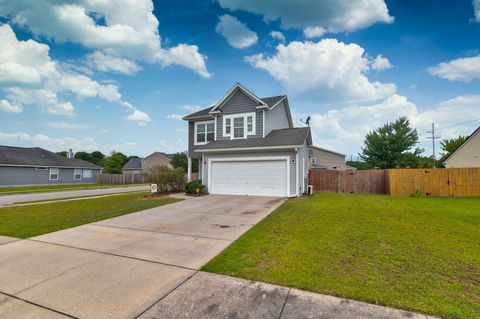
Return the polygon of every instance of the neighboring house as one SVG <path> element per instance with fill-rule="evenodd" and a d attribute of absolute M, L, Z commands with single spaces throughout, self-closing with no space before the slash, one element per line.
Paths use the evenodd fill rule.
<path fill-rule="evenodd" d="M 313 169 L 330 169 L 339 170 L 356 169 L 352 167 L 347 165 L 345 159 L 346 155 L 340 153 L 325 149 L 315 146 L 310 146 L 310 167 Z"/>
<path fill-rule="evenodd" d="M 122 169 L 124 174 L 139 174 L 147 171 L 151 168 L 157 166 L 161 166 L 163 165 L 168 167 L 172 167 L 170 163 L 173 154 L 167 154 L 160 152 L 155 152 L 144 158 L 132 158 L 124 165 Z"/>
<path fill-rule="evenodd" d="M 480 127 L 479 127 L 452 153 L 444 162 L 445 168 L 451 168 L 480 167 Z"/>
<path fill-rule="evenodd" d="M 15 185 L 34 185 L 61 184 L 96 183 L 96 175 L 101 172 L 101 167 L 83 160 L 73 158 L 73 154 L 70 150 L 68 157 L 64 157 L 60 155 L 38 147 L 28 148 L 5 146 L 0 146 L 0 186 Z"/>
<path fill-rule="evenodd" d="M 207 187 L 208 192 L 212 194 L 261 195 L 289 197 L 301 195 L 305 191 L 309 165 L 309 146 L 313 145 L 309 127 L 294 128 L 287 96 L 260 98 L 237 83 L 218 103 L 205 109 L 184 117 L 188 124 L 189 139 L 188 154 L 188 176 L 191 180 L 191 160 L 199 160 L 199 177 Z"/>

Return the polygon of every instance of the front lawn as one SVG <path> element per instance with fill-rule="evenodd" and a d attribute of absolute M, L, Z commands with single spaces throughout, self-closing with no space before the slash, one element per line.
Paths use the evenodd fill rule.
<path fill-rule="evenodd" d="M 126 184 L 118 185 L 96 184 L 64 184 L 60 185 L 46 185 L 30 186 L 8 187 L 0 187 L 0 195 L 23 194 L 30 193 L 47 192 L 64 191 L 71 190 L 94 189 L 108 188 L 117 187 L 126 187 L 148 185 L 146 184 Z"/>
<path fill-rule="evenodd" d="M 375 195 L 320 193 L 310 197 L 305 196 L 288 201 L 249 231 L 206 265 L 203 270 L 288 286 L 333 295 L 450 318 L 480 318 L 480 198 L 416 198 Z"/>
<path fill-rule="evenodd" d="M 76 200 L 61 202 L 23 206 L 0 208 L 0 235 L 22 238 L 27 238 L 59 230 L 73 227 L 142 210 L 176 202 L 180 200 L 168 197 L 163 197 L 152 199 L 146 199 L 141 196 L 147 193 L 128 193 L 125 194 L 92 199 Z"/>

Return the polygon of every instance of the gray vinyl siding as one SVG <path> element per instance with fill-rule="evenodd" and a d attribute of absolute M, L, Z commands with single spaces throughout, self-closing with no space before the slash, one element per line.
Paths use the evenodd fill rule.
<path fill-rule="evenodd" d="M 34 167 L 24 167 L 4 166 L 0 166 L 0 186 L 33 185 L 63 184 L 71 184 L 94 183 L 96 182 L 96 175 L 100 173 L 100 169 L 92 169 L 92 178 L 86 179 L 82 178 L 81 180 L 74 180 L 74 168 L 59 168 L 59 180 L 49 180 L 49 169 L 45 170 L 38 170 Z"/>
<path fill-rule="evenodd" d="M 337 170 L 338 169 L 342 170 L 346 169 L 346 165 L 345 156 L 314 148 L 311 148 L 311 157 L 317 158 L 316 159 L 316 165 L 319 165 L 323 167 L 333 169 L 335 166 Z"/>
<path fill-rule="evenodd" d="M 282 100 L 276 107 L 269 111 L 265 111 L 265 136 L 273 130 L 277 129 L 290 128 L 289 121 L 288 123 L 288 118 L 284 102 Z"/>
<path fill-rule="evenodd" d="M 217 115 L 217 140 L 221 140 L 230 139 L 230 137 L 223 137 L 223 115 L 227 115 L 256 112 L 255 135 L 248 135 L 247 138 L 263 137 L 263 111 L 257 111 L 256 108 L 259 105 L 249 97 L 242 92 L 238 90 L 232 97 L 221 109 L 221 114 Z"/>
<path fill-rule="evenodd" d="M 200 154 L 195 152 L 194 147 L 194 140 L 195 138 L 194 133 L 195 135 L 194 128 L 194 122 L 188 122 L 188 156 L 192 158 L 198 158 L 202 155 Z"/>
<path fill-rule="evenodd" d="M 289 156 L 290 158 L 289 162 L 290 168 L 290 196 L 296 196 L 296 189 L 297 185 L 296 180 L 296 162 L 292 162 L 292 160 L 296 160 L 296 153 L 292 150 L 290 151 L 286 150 L 281 151 L 276 151 L 254 152 L 247 152 L 245 151 L 240 153 L 238 152 L 218 153 L 210 154 L 204 154 L 204 163 L 206 162 L 207 164 L 203 164 L 203 184 L 208 184 L 208 158 L 216 158 L 247 157 L 257 157 L 280 156 Z"/>

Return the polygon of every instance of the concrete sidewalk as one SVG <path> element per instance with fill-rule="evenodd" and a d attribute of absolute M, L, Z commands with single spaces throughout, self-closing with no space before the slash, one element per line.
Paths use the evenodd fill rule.
<path fill-rule="evenodd" d="M 0 195 L 0 207 L 3 206 L 9 205 L 16 202 L 20 202 L 40 200 L 57 199 L 72 197 L 82 196 L 99 195 L 130 192 L 148 190 L 151 188 L 147 185 L 143 185 L 141 186 L 119 187 L 104 188 L 96 189 L 71 190 L 65 191 L 59 191 L 40 193 L 19 194 L 5 195 Z"/>

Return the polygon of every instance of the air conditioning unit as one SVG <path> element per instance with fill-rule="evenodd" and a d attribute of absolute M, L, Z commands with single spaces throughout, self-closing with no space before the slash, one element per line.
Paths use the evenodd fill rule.
<path fill-rule="evenodd" d="M 313 185 L 308 185 L 307 188 L 307 195 L 313 195 Z"/>

